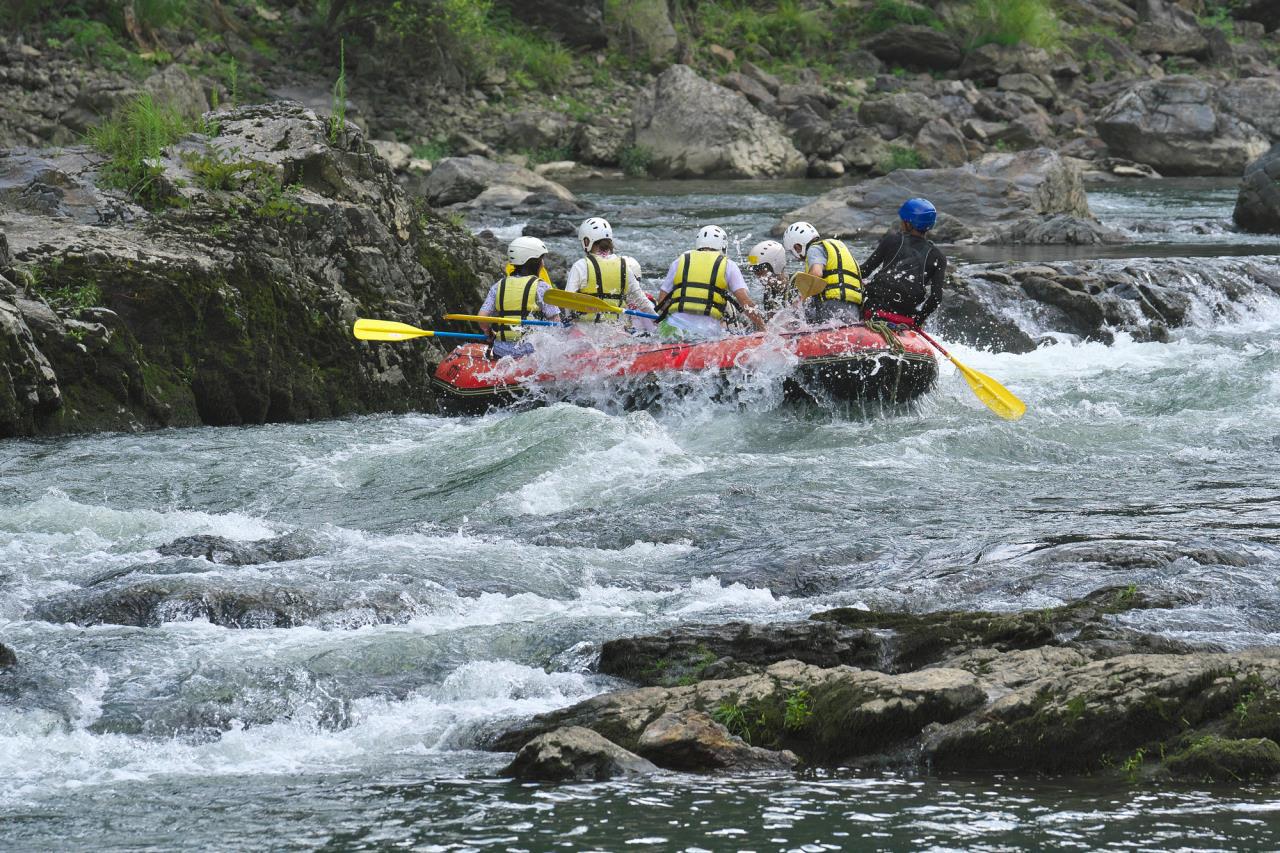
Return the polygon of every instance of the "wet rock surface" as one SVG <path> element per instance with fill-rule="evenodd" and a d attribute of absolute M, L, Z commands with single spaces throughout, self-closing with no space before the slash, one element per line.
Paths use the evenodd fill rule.
<path fill-rule="evenodd" d="M 570 726 L 536 737 L 522 748 L 501 774 L 523 780 L 560 782 L 573 781 L 601 781 L 613 778 L 655 773 L 659 770 L 654 764 L 617 746 L 594 731 L 579 726 Z"/>
<path fill-rule="evenodd" d="M 1280 144 L 1246 166 L 1233 214 L 1233 219 L 1240 228 L 1255 233 L 1280 233 Z"/>
<path fill-rule="evenodd" d="M 829 624 L 855 630 L 879 643 L 879 666 L 825 666 L 768 657 L 804 647 L 802 623 L 780 623 L 777 637 L 766 640 L 773 625 L 689 627 L 607 644 L 600 670 L 659 685 L 604 694 L 513 726 L 492 739 L 490 747 L 510 751 L 566 726 L 586 728 L 667 768 L 693 770 L 789 766 L 786 749 L 810 764 L 915 766 L 923 763 L 937 770 L 1063 772 L 1147 772 L 1211 778 L 1273 778 L 1279 771 L 1276 737 L 1280 736 L 1280 649 L 1259 649 L 1227 654 L 1128 629 L 1115 617 L 1135 610 L 1176 606 L 1183 601 L 1126 587 L 1101 589 L 1083 599 L 1046 610 L 1003 613 L 960 612 L 910 613 L 841 609 L 813 615 L 815 647 L 830 643 Z"/>
<path fill-rule="evenodd" d="M 4 644 L 0 644 L 0 670 L 18 666 L 18 659 L 14 651 Z"/>

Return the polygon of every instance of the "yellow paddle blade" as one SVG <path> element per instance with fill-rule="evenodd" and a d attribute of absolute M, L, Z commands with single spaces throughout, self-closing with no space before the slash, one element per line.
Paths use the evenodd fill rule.
<path fill-rule="evenodd" d="M 796 272 L 791 279 L 791 284 L 795 288 L 802 298 L 809 298 L 818 294 L 826 287 L 826 280 L 806 272 Z"/>
<path fill-rule="evenodd" d="M 360 340 L 383 341 L 400 341 L 425 336 L 433 336 L 433 332 L 421 329 L 407 324 L 396 322 L 361 318 L 356 320 L 353 329 L 354 336 Z"/>
<path fill-rule="evenodd" d="M 1026 405 L 1000 383 L 989 376 L 962 364 L 953 356 L 947 355 L 951 361 L 961 373 L 973 392 L 989 409 L 1006 420 L 1016 421 L 1024 415 L 1027 409 Z"/>
<path fill-rule="evenodd" d="M 586 313 L 595 313 L 606 312 L 622 314 L 625 310 L 595 297 L 580 293 L 551 288 L 545 291 L 543 299 L 546 303 L 571 310 Z"/>
<path fill-rule="evenodd" d="M 497 324 L 519 325 L 522 321 L 517 317 L 502 318 L 504 317 L 493 317 L 481 315 L 447 314 L 443 316 L 445 320 Z"/>

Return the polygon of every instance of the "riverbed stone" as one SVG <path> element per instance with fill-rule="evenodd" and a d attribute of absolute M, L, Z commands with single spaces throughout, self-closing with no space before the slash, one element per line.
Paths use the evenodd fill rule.
<path fill-rule="evenodd" d="M 779 121 L 759 112 L 743 95 L 706 80 L 686 65 L 674 65 L 657 78 L 652 87 L 637 100 L 633 113 L 634 143 L 652 154 L 651 172 L 659 177 L 803 177 L 808 164 L 789 139 Z"/>
<path fill-rule="evenodd" d="M 789 769 L 799 764 L 799 758 L 789 750 L 774 751 L 751 746 L 704 712 L 687 709 L 664 714 L 647 726 L 638 738 L 637 749 L 639 754 L 665 769 L 695 771 L 708 770 L 740 772 Z"/>
<path fill-rule="evenodd" d="M 1280 143 L 1246 167 L 1233 212 L 1233 220 L 1243 230 L 1255 233 L 1280 233 Z"/>
<path fill-rule="evenodd" d="M 1173 775 L 1200 782 L 1208 781 L 1232 783 L 1270 780 L 1280 776 L 1280 745 L 1268 738 L 1232 739 L 1207 734 L 1166 759 L 1163 766 Z"/>
<path fill-rule="evenodd" d="M 611 778 L 647 775 L 658 772 L 658 766 L 620 747 L 593 731 L 579 726 L 570 726 L 538 736 L 522 747 L 510 764 L 502 771 L 502 775 L 530 781 L 568 782 L 573 781 L 603 781 Z"/>
<path fill-rule="evenodd" d="M 479 198 L 487 192 L 492 200 L 496 193 L 518 197 L 519 202 L 532 195 L 557 199 L 572 204 L 576 201 L 572 193 L 562 186 L 530 170 L 514 164 L 494 161 L 477 155 L 463 157 L 449 157 L 436 162 L 423 185 L 427 199 L 433 204 L 444 206 L 466 203 L 485 204 Z"/>

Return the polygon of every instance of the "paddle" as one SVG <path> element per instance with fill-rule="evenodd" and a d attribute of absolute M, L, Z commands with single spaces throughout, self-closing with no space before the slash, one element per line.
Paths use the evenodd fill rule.
<path fill-rule="evenodd" d="M 460 321 L 493 324 L 505 324 L 512 325 L 517 324 L 533 326 L 557 326 L 562 325 L 557 322 L 544 320 L 511 318 L 503 318 L 480 315 L 446 314 L 443 319 L 454 321 Z"/>
<path fill-rule="evenodd" d="M 359 340 L 382 341 L 398 341 L 421 337 L 435 337 L 483 341 L 487 340 L 486 336 L 477 334 L 424 330 L 404 323 L 361 318 L 356 320 L 353 329 L 354 336 Z"/>
<path fill-rule="evenodd" d="M 791 283 L 801 297 L 806 299 L 819 294 L 827 285 L 826 281 L 822 278 L 806 272 L 796 272 L 791 279 Z"/>
<path fill-rule="evenodd" d="M 1018 420 L 1026 413 L 1026 405 L 996 380 L 980 372 L 965 366 L 922 330 L 914 330 L 955 365 L 979 400 L 999 416 L 1007 420 Z"/>
<path fill-rule="evenodd" d="M 543 295 L 544 302 L 563 308 L 584 313 L 599 313 L 604 312 L 626 314 L 652 320 L 660 319 L 659 315 L 630 309 L 625 309 L 589 295 L 552 288 L 545 291 Z"/>

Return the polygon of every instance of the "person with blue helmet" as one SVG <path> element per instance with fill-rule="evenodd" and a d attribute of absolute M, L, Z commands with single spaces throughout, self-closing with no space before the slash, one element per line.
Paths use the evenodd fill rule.
<path fill-rule="evenodd" d="M 882 238 L 871 256 L 862 266 L 865 292 L 862 308 L 864 319 L 877 319 L 914 328 L 920 328 L 925 320 L 938 306 L 945 278 L 947 260 L 944 254 L 924 235 L 936 225 L 937 211 L 933 204 L 922 198 L 911 198 L 899 210 L 900 230 L 891 231 Z"/>

